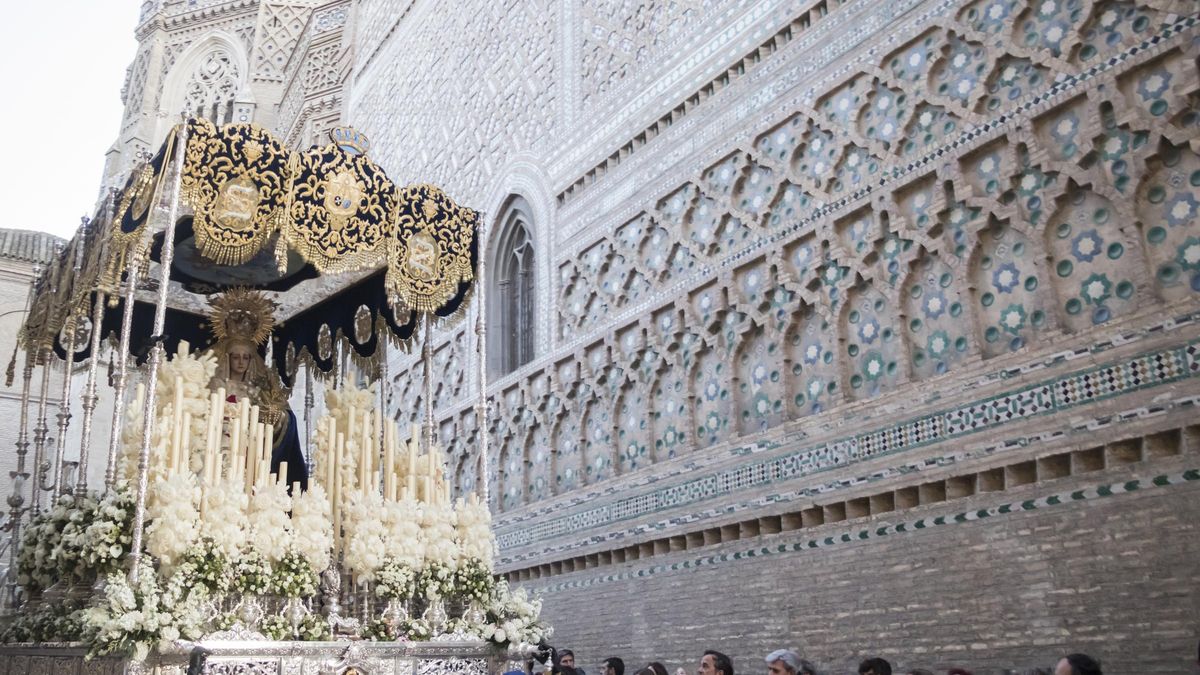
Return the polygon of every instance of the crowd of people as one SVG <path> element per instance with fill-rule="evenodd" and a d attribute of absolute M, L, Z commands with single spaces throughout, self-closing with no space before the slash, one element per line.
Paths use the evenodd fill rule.
<path fill-rule="evenodd" d="M 1081 653 L 1073 653 L 1061 657 L 1051 669 L 1035 668 L 1022 671 L 1017 670 L 1007 671 L 1013 675 L 1102 675 L 1101 665 L 1095 658 Z M 765 656 L 766 675 L 828 675 L 792 649 L 779 649 Z M 724 653 L 708 649 L 701 658 L 695 675 L 736 675 L 732 659 Z M 932 671 L 924 669 L 895 670 L 887 660 L 876 656 L 862 660 L 857 669 L 858 675 L 935 675 Z M 561 649 L 551 656 L 550 675 L 586 675 L 584 669 L 576 665 L 574 653 L 568 649 Z M 619 657 L 609 657 L 603 661 L 603 675 L 626 675 L 625 662 Z M 650 662 L 629 675 L 669 675 L 666 667 L 660 662 Z M 946 675 L 972 675 L 971 671 L 961 668 L 952 668 L 946 671 Z M 674 675 L 688 675 L 683 668 L 679 668 Z"/>

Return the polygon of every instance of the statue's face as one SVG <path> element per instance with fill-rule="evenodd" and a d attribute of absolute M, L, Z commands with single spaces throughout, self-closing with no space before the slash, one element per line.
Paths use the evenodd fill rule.
<path fill-rule="evenodd" d="M 249 369 L 252 357 L 252 350 L 248 345 L 240 344 L 236 344 L 231 346 L 228 352 L 230 374 L 240 379 L 244 378 Z"/>

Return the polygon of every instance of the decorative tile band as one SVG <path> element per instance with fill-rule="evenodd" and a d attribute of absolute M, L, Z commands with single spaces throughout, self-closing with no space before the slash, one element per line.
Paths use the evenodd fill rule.
<path fill-rule="evenodd" d="M 660 489 L 518 529 L 500 528 L 497 538 L 501 552 L 540 541 L 670 509 L 693 504 L 741 490 L 804 477 L 849 464 L 962 437 L 1011 422 L 1055 412 L 1176 381 L 1200 374 L 1200 341 L 1083 370 L 951 409 L 928 414 L 887 428 L 851 436 L 700 477 Z"/>
<path fill-rule="evenodd" d="M 898 534 L 913 533 L 938 527 L 965 523 L 1019 513 L 1043 510 L 1065 504 L 1092 500 L 1188 483 L 1200 480 L 1200 469 L 1192 468 L 1179 473 L 1159 475 L 1149 479 L 1137 479 L 1119 483 L 1093 485 L 1087 488 L 1054 493 L 1040 498 L 1004 503 L 988 508 L 963 511 L 956 514 L 915 519 L 898 523 L 853 529 L 829 536 L 755 547 L 692 558 L 674 563 L 653 565 L 585 579 L 569 580 L 533 589 L 540 593 L 551 593 L 592 587 L 601 584 L 645 578 L 660 574 L 722 565 L 742 560 L 788 554 L 877 539 Z"/>
<path fill-rule="evenodd" d="M 1200 324 L 1200 312 L 1187 312 L 1114 334 L 1102 340 L 1059 352 L 1045 355 L 1019 365 L 990 372 L 980 376 L 975 381 L 978 387 L 1012 380 L 1088 357 L 1094 357 L 1118 347 L 1129 347 L 1138 341 L 1180 330 L 1189 330 Z M 518 529 L 521 523 L 536 521 L 561 510 L 621 492 L 626 492 L 675 477 L 684 470 L 678 469 L 668 475 L 651 473 L 628 475 L 620 481 L 608 481 L 577 490 L 552 501 L 535 502 L 517 511 L 497 516 L 497 529 L 503 532 Z M 708 452 L 701 456 L 688 457 L 687 470 L 692 471 L 723 462 L 732 456 L 749 456 L 774 449 L 786 443 L 759 440 L 737 443 L 721 452 Z"/>
<path fill-rule="evenodd" d="M 583 541 L 568 541 L 551 549 L 531 550 L 501 560 L 502 565 L 509 568 L 520 568 L 545 559 L 547 555 L 557 558 L 586 547 L 656 532 L 665 532 L 673 528 L 775 504 L 787 503 L 799 498 L 814 498 L 851 487 L 857 487 L 903 476 L 911 476 L 930 469 L 941 469 L 988 457 L 1016 448 L 1056 442 L 1076 433 L 1093 434 L 1114 424 L 1159 416 L 1174 411 L 1200 408 L 1200 393 L 1167 400 L 1155 400 L 1153 404 L 1110 412 L 1100 416 L 1073 419 L 1068 427 L 1056 427 L 1004 438 L 983 446 L 875 469 L 869 473 L 843 477 L 815 483 L 805 482 L 803 487 L 767 494 L 732 505 L 711 507 L 657 520 L 644 521 L 624 529 L 611 530 Z"/>

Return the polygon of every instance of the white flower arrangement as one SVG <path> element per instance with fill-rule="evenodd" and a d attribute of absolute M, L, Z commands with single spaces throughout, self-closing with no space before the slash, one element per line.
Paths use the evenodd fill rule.
<path fill-rule="evenodd" d="M 48 510 L 35 516 L 23 531 L 18 559 L 18 583 L 31 591 L 48 588 L 59 579 L 57 560 L 62 551 L 62 534 L 70 516 L 71 502 L 62 498 Z"/>
<path fill-rule="evenodd" d="M 455 593 L 455 568 L 443 562 L 428 560 L 420 571 L 417 580 L 418 592 L 428 600 L 452 597 Z"/>
<path fill-rule="evenodd" d="M 383 566 L 377 574 L 377 580 L 375 590 L 376 595 L 384 600 L 399 599 L 408 599 L 412 597 L 417 589 L 418 575 L 417 569 L 408 562 L 389 556 Z"/>
<path fill-rule="evenodd" d="M 425 534 L 422 528 L 422 509 L 418 502 L 410 498 L 386 503 L 383 514 L 384 534 L 384 547 L 389 557 L 405 564 L 414 569 L 419 569 L 425 558 Z"/>
<path fill-rule="evenodd" d="M 530 598 L 524 588 L 511 591 L 506 581 L 501 580 L 496 585 L 487 614 L 489 622 L 480 628 L 479 633 L 484 639 L 489 640 L 503 647 L 513 644 L 518 645 L 535 645 L 551 636 L 553 631 L 540 620 L 542 604 L 540 599 Z"/>
<path fill-rule="evenodd" d="M 126 402 L 120 437 L 120 446 L 118 458 L 118 475 L 122 480 L 132 483 L 137 480 L 138 470 L 138 461 L 142 437 L 143 425 L 143 407 L 137 399 Z M 156 432 L 152 437 L 152 442 L 164 442 L 165 436 Z"/>
<path fill-rule="evenodd" d="M 294 637 L 301 641 L 320 641 L 329 639 L 329 624 L 324 618 L 316 614 L 309 614 L 302 618 L 297 629 L 299 634 Z M 272 640 L 289 640 L 293 638 L 293 633 L 290 621 L 284 615 L 272 615 L 263 619 L 261 629 L 264 636 Z"/>
<path fill-rule="evenodd" d="M 347 385 L 341 389 L 327 389 L 325 395 L 326 407 L 328 411 L 327 415 L 336 418 L 338 429 L 345 430 L 349 428 L 351 409 L 362 411 L 375 409 L 378 400 L 374 385 L 368 388 L 358 388 L 351 385 Z"/>
<path fill-rule="evenodd" d="M 346 503 L 343 525 L 348 537 L 344 558 L 346 565 L 360 583 L 373 581 L 376 573 L 383 565 L 385 556 L 384 543 L 385 532 L 381 515 L 383 511 L 383 497 L 375 492 L 364 494 L 360 492 L 352 492 Z"/>
<path fill-rule="evenodd" d="M 271 591 L 272 569 L 265 555 L 256 548 L 252 547 L 242 552 L 234 566 L 233 587 L 239 594 L 250 595 L 264 595 Z"/>
<path fill-rule="evenodd" d="M 425 545 L 425 558 L 427 562 L 439 563 L 453 569 L 459 558 L 457 540 L 455 511 L 449 503 L 434 502 L 421 504 L 421 522 Z"/>
<path fill-rule="evenodd" d="M 198 537 L 200 529 L 200 516 L 198 508 L 200 497 L 200 490 L 195 475 L 190 473 L 176 473 L 155 478 L 152 484 L 147 505 L 147 516 L 150 522 L 146 529 L 146 551 L 157 558 L 165 574 L 169 574 Z"/>
<path fill-rule="evenodd" d="M 71 642 L 80 640 L 84 630 L 84 611 L 76 601 L 68 599 L 61 602 L 47 603 L 35 608 L 25 608 L 15 616 L 0 636 L 0 640 L 7 643 L 16 642 Z"/>
<path fill-rule="evenodd" d="M 332 521 L 327 494 L 321 485 L 310 483 L 308 490 L 293 498 L 290 547 L 304 556 L 314 571 L 319 573 L 327 568 L 330 564 L 333 541 Z"/>
<path fill-rule="evenodd" d="M 131 548 L 132 532 L 132 521 L 134 513 L 134 492 L 127 483 L 119 483 L 100 500 L 95 509 L 92 520 L 84 531 L 83 539 L 82 560 L 86 566 L 96 571 L 97 575 L 104 575 L 118 570 Z"/>
<path fill-rule="evenodd" d="M 294 550 L 288 550 L 274 566 L 271 577 L 270 590 L 277 595 L 290 598 L 302 598 L 316 595 L 319 587 L 319 575 L 311 566 L 308 560 L 300 553 Z"/>
<path fill-rule="evenodd" d="M 460 560 L 455 570 L 454 585 L 453 591 L 456 596 L 467 602 L 476 602 L 485 603 L 490 599 L 495 583 L 491 567 L 482 560 L 475 558 Z"/>
<path fill-rule="evenodd" d="M 135 585 L 131 586 L 123 573 L 108 575 L 103 599 L 97 605 L 83 612 L 85 638 L 89 645 L 89 657 L 117 654 L 127 655 L 135 662 L 144 661 L 150 650 L 163 642 L 168 643 L 181 638 L 194 639 L 199 637 L 203 618 L 202 603 L 207 595 L 203 586 L 188 585 L 185 575 L 177 574 L 164 587 L 160 587 L 157 576 L 151 568 L 144 568 Z"/>
<path fill-rule="evenodd" d="M 286 484 L 268 480 L 254 488 L 254 494 L 250 501 L 249 521 L 251 526 L 250 539 L 251 545 L 263 554 L 269 562 L 274 563 L 281 559 L 288 550 L 292 537 L 292 521 L 288 514 L 291 509 L 292 499 L 288 496 Z"/>
<path fill-rule="evenodd" d="M 32 518 L 22 531 L 17 563 L 16 582 L 31 594 L 58 583 L 90 583 L 98 577 L 118 569 L 129 551 L 132 537 L 133 495 L 128 485 L 121 483 L 101 501 L 92 493 L 81 496 L 65 495 L 45 511 Z"/>
<path fill-rule="evenodd" d="M 50 553 L 57 567 L 60 578 L 70 583 L 90 580 L 89 570 L 83 563 L 87 529 L 93 522 L 98 501 L 93 492 L 82 496 L 64 495 L 56 505 L 54 510 L 56 514 L 65 514 L 57 546 Z"/>
<path fill-rule="evenodd" d="M 459 499 L 456 505 L 456 514 L 457 520 L 456 533 L 459 561 L 480 560 L 486 568 L 491 569 L 494 563 L 495 541 L 491 526 L 491 514 L 486 504 L 481 501 Z"/>
<path fill-rule="evenodd" d="M 216 543 L 228 559 L 233 560 L 237 558 L 241 549 L 248 545 L 250 526 L 248 515 L 248 499 L 241 484 L 226 480 L 218 480 L 215 485 L 209 486 L 204 496 L 205 506 L 200 528 L 200 535 Z"/>
<path fill-rule="evenodd" d="M 203 536 L 185 552 L 182 563 L 175 572 L 175 577 L 190 579 L 190 584 L 203 585 L 212 594 L 225 594 L 233 583 L 236 570 L 236 561 L 229 558 L 224 550 L 209 538 Z"/>

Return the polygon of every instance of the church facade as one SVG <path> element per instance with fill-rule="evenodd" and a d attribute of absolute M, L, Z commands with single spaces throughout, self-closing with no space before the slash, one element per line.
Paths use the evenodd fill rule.
<path fill-rule="evenodd" d="M 119 183 L 140 151 L 157 147 L 181 111 L 223 122 L 256 121 L 301 148 L 346 123 L 371 137 L 370 154 L 398 184 L 431 182 L 484 213 L 488 352 L 478 355 L 472 308 L 437 331 L 433 404 L 459 492 L 480 489 L 476 368 L 486 358 L 490 486 L 503 574 L 542 595 L 557 645 L 572 647 L 589 670 L 607 655 L 691 668 L 704 648 L 722 649 L 752 671 L 769 650 L 790 645 L 826 667 L 845 667 L 870 652 L 907 667 L 965 665 L 981 670 L 1044 666 L 1066 651 L 1094 652 L 1115 672 L 1178 672 L 1195 657 L 1200 507 L 1200 19 L 1189 0 L 744 0 L 274 1 L 153 0 L 145 3 L 124 93 L 126 112 L 105 181 Z M 420 422 L 425 388 L 418 349 L 390 359 L 393 414 Z"/>

